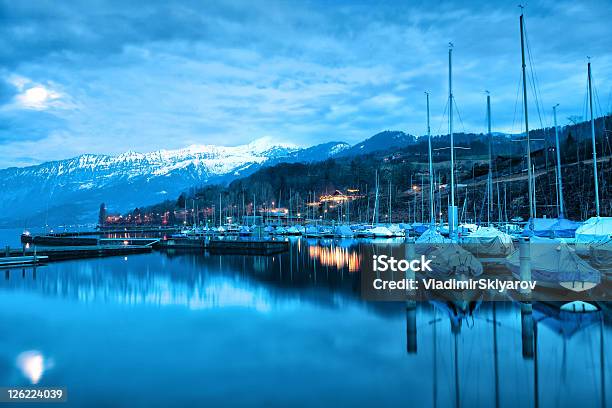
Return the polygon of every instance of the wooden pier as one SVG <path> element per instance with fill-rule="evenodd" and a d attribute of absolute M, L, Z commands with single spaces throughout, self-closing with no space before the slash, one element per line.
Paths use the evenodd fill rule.
<path fill-rule="evenodd" d="M 207 250 L 212 254 L 221 254 L 270 255 L 288 251 L 289 245 L 288 241 L 246 239 L 224 239 L 183 237 L 171 238 L 164 240 L 160 240 L 156 246 L 164 250 L 173 249 L 198 250 L 199 251 Z"/>
<path fill-rule="evenodd" d="M 55 246 L 59 247 L 72 246 L 84 246 L 107 245 L 154 245 L 161 239 L 157 238 L 108 238 L 77 236 L 61 235 L 63 236 L 49 235 L 39 235 L 33 236 L 24 234 L 21 237 L 22 244 L 26 244 L 42 246 Z"/>
<path fill-rule="evenodd" d="M 0 269 L 13 268 L 17 267 L 30 266 L 36 265 L 40 263 L 44 263 L 48 258 L 47 256 L 37 256 L 8 256 L 0 257 Z"/>
<path fill-rule="evenodd" d="M 289 247 L 289 241 L 257 240 L 223 240 L 213 239 L 208 242 L 207 249 L 212 254 L 235 254 L 258 255 L 271 255 L 288 251 Z"/>
<path fill-rule="evenodd" d="M 0 263 L 16 257 L 33 257 L 44 258 L 44 262 L 78 259 L 102 257 L 148 253 L 152 251 L 152 246 L 138 245 L 93 245 L 89 246 L 67 246 L 45 247 L 40 247 L 15 250 L 11 249 L 0 255 Z"/>
<path fill-rule="evenodd" d="M 154 249 L 168 250 L 173 249 L 204 251 L 208 251 L 212 254 L 270 255 L 284 252 L 289 250 L 289 241 L 269 239 L 223 239 L 200 236 L 201 237 L 171 237 L 157 238 L 153 237 L 103 238 L 99 236 L 87 236 L 83 233 L 62 233 L 58 234 L 33 235 L 25 234 L 21 235 L 22 248 L 16 249 L 6 248 L 3 254 L 4 263 L 12 265 L 8 258 L 21 257 L 24 264 L 29 258 L 38 256 L 43 262 L 125 255 L 151 252 Z"/>

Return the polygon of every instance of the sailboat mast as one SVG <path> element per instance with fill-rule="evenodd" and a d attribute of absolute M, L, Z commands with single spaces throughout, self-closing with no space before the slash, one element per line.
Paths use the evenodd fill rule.
<path fill-rule="evenodd" d="M 449 231 L 452 237 L 454 233 L 454 228 L 456 221 L 455 192 L 454 169 L 454 145 L 453 122 L 453 103 L 452 80 L 452 54 L 453 44 L 449 42 L 448 67 L 449 93 L 449 125 L 450 147 L 451 175 L 450 179 L 451 189 L 451 195 L 449 209 Z"/>
<path fill-rule="evenodd" d="M 487 91 L 487 115 L 488 137 L 488 151 L 489 159 L 488 172 L 487 193 L 488 197 L 487 198 L 487 222 L 490 226 L 490 220 L 492 209 L 492 203 L 493 205 L 492 197 L 493 193 L 492 182 L 492 143 L 491 120 L 491 115 L 490 96 Z"/>
<path fill-rule="evenodd" d="M 524 15 L 521 13 L 520 20 L 521 52 L 522 64 L 523 99 L 524 103 L 525 130 L 527 146 L 527 158 L 528 180 L 529 208 L 529 215 L 530 219 L 529 228 L 533 229 L 534 208 L 533 197 L 533 191 L 532 180 L 533 178 L 531 160 L 531 151 L 528 119 L 527 86 L 524 39 Z"/>
<path fill-rule="evenodd" d="M 392 220 L 392 199 L 391 184 L 391 180 L 389 180 L 389 216 L 389 221 L 391 224 Z"/>
<path fill-rule="evenodd" d="M 429 97 L 429 93 L 425 92 L 426 96 L 427 110 L 427 125 L 428 147 L 429 169 L 429 179 L 430 183 L 429 190 L 430 212 L 430 220 L 431 226 L 435 224 L 434 196 L 434 177 L 433 168 L 432 145 L 432 141 L 430 123 L 430 114 Z"/>
<path fill-rule="evenodd" d="M 379 219 L 378 209 L 379 203 L 379 182 L 378 173 L 377 169 L 375 173 L 376 181 L 375 179 L 376 185 L 375 193 L 374 214 L 374 223 L 378 225 Z"/>
<path fill-rule="evenodd" d="M 563 190 L 561 168 L 561 160 L 559 138 L 558 131 L 557 118 L 557 114 L 556 109 L 560 104 L 556 104 L 553 108 L 553 112 L 554 122 L 556 150 L 557 168 L 557 180 L 559 203 L 559 218 L 564 218 L 564 209 Z"/>
<path fill-rule="evenodd" d="M 599 217 L 600 216 L 599 195 L 598 174 L 597 169 L 597 158 L 596 147 L 595 128 L 594 123 L 593 104 L 592 85 L 591 64 L 589 60 L 588 65 L 588 77 L 589 99 L 591 129 L 593 156 L 594 179 L 595 193 L 595 198 L 596 216 Z"/>

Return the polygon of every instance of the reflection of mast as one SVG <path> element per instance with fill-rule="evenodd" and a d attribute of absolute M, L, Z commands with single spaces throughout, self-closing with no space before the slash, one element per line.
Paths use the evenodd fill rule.
<path fill-rule="evenodd" d="M 534 337 L 533 335 L 534 349 L 534 407 L 537 408 L 539 407 L 539 386 L 538 363 L 538 358 L 537 335 L 537 321 L 533 320 L 533 329 Z"/>
<path fill-rule="evenodd" d="M 412 354 L 417 353 L 417 337 L 416 314 L 416 301 L 406 301 L 406 321 L 407 349 L 407 353 Z"/>
<path fill-rule="evenodd" d="M 453 333 L 454 343 L 454 363 L 455 385 L 455 407 L 458 408 L 460 407 L 460 384 L 459 373 L 458 350 L 458 333 Z"/>
<path fill-rule="evenodd" d="M 494 369 L 495 396 L 495 407 L 498 408 L 500 404 L 499 397 L 499 375 L 498 356 L 497 333 L 496 305 L 496 302 L 493 302 L 493 347 Z"/>
<path fill-rule="evenodd" d="M 605 355 L 604 350 L 605 352 L 604 341 L 604 326 L 603 313 L 600 322 L 600 373 L 601 405 L 602 408 L 606 408 L 606 399 L 605 388 L 606 384 L 605 377 Z"/>
<path fill-rule="evenodd" d="M 437 331 L 436 326 L 437 322 L 436 317 L 436 309 L 434 306 L 433 333 L 433 356 L 434 354 L 433 363 L 433 408 L 437 408 Z"/>

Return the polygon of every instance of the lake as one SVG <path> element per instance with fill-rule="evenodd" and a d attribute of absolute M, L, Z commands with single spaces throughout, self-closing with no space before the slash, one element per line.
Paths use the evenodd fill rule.
<path fill-rule="evenodd" d="M 365 302 L 360 298 L 359 267 L 362 255 L 349 243 L 294 239 L 289 253 L 273 256 L 215 256 L 190 252 L 157 252 L 141 255 L 59 262 L 32 269 L 0 270 L 0 386 L 62 386 L 68 389 L 68 406 L 150 407 L 155 406 L 397 406 L 532 407 L 603 407 L 610 404 L 611 374 L 609 305 L 601 304 L 598 311 L 586 314 L 565 313 L 557 303 L 523 306 L 513 302 L 476 302 L 466 305 L 438 302 Z"/>

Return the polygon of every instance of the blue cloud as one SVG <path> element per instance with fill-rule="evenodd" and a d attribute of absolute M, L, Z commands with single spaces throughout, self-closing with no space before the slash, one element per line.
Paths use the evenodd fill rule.
<path fill-rule="evenodd" d="M 519 132 L 521 111 L 516 99 L 520 68 L 517 7 L 506 2 L 418 2 L 316 1 L 307 3 L 274 1 L 260 3 L 232 0 L 217 2 L 176 1 L 116 2 L 3 2 L 0 29 L 0 167 L 30 163 L 22 157 L 36 157 L 41 161 L 90 152 L 101 153 L 181 147 L 193 143 L 241 144 L 262 136 L 305 144 L 334 140 L 359 141 L 383 129 L 396 129 L 422 135 L 425 130 L 424 90 L 432 93 L 432 131 L 446 132 L 444 113 L 447 90 L 447 42 L 453 40 L 455 95 L 461 119 L 457 124 L 457 130 L 480 131 L 484 130 L 484 89 L 491 91 L 495 130 Z M 537 75 L 542 125 L 550 125 L 550 106 L 560 102 L 560 118 L 581 113 L 585 81 L 586 55 L 593 56 L 594 76 L 604 110 L 609 110 L 612 55 L 610 48 L 612 1 L 569 2 L 545 0 L 528 4 L 527 33 Z M 43 87 L 51 96 L 36 94 L 24 94 L 34 86 Z M 19 90 L 11 80 L 17 77 L 27 81 Z M 534 126 L 541 125 L 534 103 Z"/>

